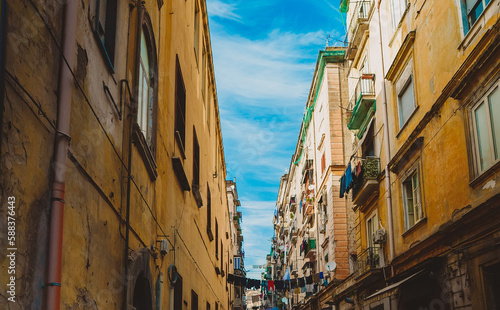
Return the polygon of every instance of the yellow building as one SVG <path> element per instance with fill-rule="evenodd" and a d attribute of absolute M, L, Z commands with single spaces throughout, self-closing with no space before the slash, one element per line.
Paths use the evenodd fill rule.
<path fill-rule="evenodd" d="M 500 235 L 499 139 L 500 117 L 500 31 L 500 0 L 443 1 L 371 0 L 355 1 L 342 0 L 341 10 L 347 12 L 348 45 L 347 58 L 352 62 L 349 74 L 350 107 L 349 127 L 358 138 L 349 163 L 360 170 L 346 171 L 345 175 L 353 175 L 352 190 L 348 195 L 356 206 L 357 248 L 357 271 L 345 282 L 340 285 L 336 293 L 337 306 L 341 309 L 495 309 L 500 303 L 500 287 L 495 277 L 500 270 L 498 239 Z"/>
<path fill-rule="evenodd" d="M 2 216 L 12 215 L 15 219 L 15 239 L 7 239 L 7 226 L 2 225 L 1 249 L 13 248 L 15 273 L 9 274 L 10 256 L 1 256 L 0 282 L 14 284 L 7 288 L 15 293 L 1 293 L 0 308 L 14 307 L 11 297 L 21 309 L 51 309 L 68 308 L 95 309 L 230 309 L 231 295 L 225 276 L 232 266 L 233 248 L 225 179 L 226 174 L 212 59 L 206 4 L 205 0 L 143 1 L 91 0 L 78 1 L 8 1 L 1 10 L 8 13 L 6 23 L 4 94 L 2 98 L 0 179 Z"/>

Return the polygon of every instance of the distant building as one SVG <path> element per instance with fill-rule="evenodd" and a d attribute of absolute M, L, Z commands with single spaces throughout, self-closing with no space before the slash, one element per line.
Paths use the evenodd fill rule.
<path fill-rule="evenodd" d="M 320 51 L 302 125 L 288 174 L 282 176 L 276 204 L 276 213 L 274 219 L 275 236 L 271 253 L 272 274 L 265 273 L 272 280 L 295 280 L 303 277 L 313 279 L 313 283 L 306 285 L 307 289 L 291 288 L 281 293 L 275 292 L 276 306 L 284 296 L 287 300 L 286 306 L 291 309 L 298 306 L 317 308 L 319 300 L 316 296 L 322 295 L 321 299 L 329 300 L 331 296 L 330 288 L 348 276 L 354 264 L 350 259 L 350 247 L 354 247 L 355 234 L 348 235 L 354 221 L 353 212 L 345 200 L 339 198 L 339 180 L 345 168 L 346 154 L 343 146 L 348 145 L 351 138 L 343 112 L 347 105 L 347 87 L 346 72 L 348 68 L 345 59 L 345 48 L 328 48 L 324 51 Z"/>
<path fill-rule="evenodd" d="M 230 229 L 232 244 L 231 244 L 233 260 L 232 265 L 233 269 L 231 272 L 236 276 L 246 277 L 244 265 L 243 237 L 241 225 L 242 219 L 242 213 L 238 209 L 241 205 L 238 194 L 235 181 L 228 180 L 230 181 L 226 181 L 226 188 L 230 218 L 232 219 Z M 230 298 L 231 300 L 232 309 L 236 310 L 245 309 L 245 287 L 243 286 L 235 285 L 231 287 L 232 291 Z"/>

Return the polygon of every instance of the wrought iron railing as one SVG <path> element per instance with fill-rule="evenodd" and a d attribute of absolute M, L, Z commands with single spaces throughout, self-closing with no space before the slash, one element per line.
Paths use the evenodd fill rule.
<path fill-rule="evenodd" d="M 353 179 L 352 195 L 353 199 L 356 197 L 363 187 L 368 180 L 376 180 L 380 172 L 380 159 L 376 157 L 367 156 L 363 161 L 361 166 L 361 170 L 360 174 Z"/>
<path fill-rule="evenodd" d="M 368 19 L 371 7 L 373 3 L 373 0 L 365 0 L 361 1 L 357 1 L 354 10 L 349 26 L 349 42 L 352 42 L 352 37 L 354 34 L 359 23 L 363 20 Z"/>
<path fill-rule="evenodd" d="M 349 107 L 350 105 L 350 110 L 353 111 L 361 96 L 374 96 L 375 94 L 375 75 L 373 74 L 362 74 L 359 78 L 355 88 L 354 94 L 351 96 Z"/>
<path fill-rule="evenodd" d="M 356 272 L 359 276 L 360 275 L 372 269 L 376 269 L 381 267 L 380 260 L 380 256 L 382 253 L 379 247 L 370 247 L 366 249 L 366 250 L 359 254 L 357 258 L 358 268 Z"/>

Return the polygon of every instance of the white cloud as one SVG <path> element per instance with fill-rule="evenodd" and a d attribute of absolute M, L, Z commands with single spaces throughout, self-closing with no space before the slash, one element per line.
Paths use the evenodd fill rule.
<path fill-rule="evenodd" d="M 240 98 L 259 99 L 273 99 L 280 100 L 282 104 L 292 100 L 303 104 L 310 86 L 310 78 L 314 70 L 314 65 L 317 55 L 316 53 L 304 52 L 315 46 L 321 47 L 325 44 L 322 38 L 326 37 L 323 31 L 304 33 L 283 32 L 275 28 L 265 39 L 253 40 L 236 35 L 232 35 L 222 32 L 214 32 L 212 36 L 216 77 L 219 90 L 226 97 L 236 96 Z M 252 100 L 249 104 L 263 104 L 258 100 Z"/>
<path fill-rule="evenodd" d="M 219 0 L 211 0 L 207 2 L 207 6 L 208 14 L 212 17 L 219 17 L 236 21 L 241 22 L 241 16 L 240 16 L 234 12 L 237 10 L 236 5 L 232 4 L 228 4 L 223 2 Z"/>

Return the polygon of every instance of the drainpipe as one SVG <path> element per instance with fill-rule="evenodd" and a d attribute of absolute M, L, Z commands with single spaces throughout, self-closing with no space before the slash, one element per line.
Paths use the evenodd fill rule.
<path fill-rule="evenodd" d="M 389 250 L 390 258 L 391 264 L 395 256 L 394 240 L 393 217 L 392 205 L 391 190 L 391 186 L 390 173 L 388 164 L 391 158 L 390 153 L 389 130 L 388 125 L 387 98 L 386 83 L 385 78 L 382 80 L 383 98 L 382 103 L 383 116 L 384 128 L 384 132 L 385 150 L 387 159 L 387 163 L 385 167 L 385 175 L 386 197 L 387 210 L 388 214 L 389 244 L 390 252 Z M 383 51 L 382 36 L 381 24 L 380 9 L 380 4 L 381 0 L 379 0 L 377 7 L 379 30 L 382 71 L 385 75 L 384 55 Z"/>
<path fill-rule="evenodd" d="M 131 174 L 132 162 L 132 145 L 133 125 L 135 117 L 134 107 L 137 103 L 132 99 L 132 106 L 128 114 L 129 118 L 128 155 L 127 168 L 128 172 L 126 206 L 126 227 L 125 238 L 124 261 L 124 266 L 125 270 L 124 275 L 124 303 L 123 308 L 128 310 L 128 292 L 129 270 L 129 265 L 128 258 L 129 254 L 130 224 L 131 191 L 132 176 Z M 140 51 L 142 24 L 142 4 L 140 0 L 136 0 L 137 18 L 136 50 L 135 58 L 138 59 Z M 135 74 L 135 80 L 138 84 L 139 74 L 139 61 L 136 61 Z M 135 98 L 138 98 L 138 88 L 136 88 L 134 92 Z"/>
<path fill-rule="evenodd" d="M 70 123 L 71 100 L 73 85 L 73 79 L 70 66 L 73 67 L 76 50 L 76 35 L 78 2 L 75 0 L 66 1 L 64 8 L 64 18 L 62 30 L 62 54 L 60 59 L 57 104 L 57 128 L 55 136 L 53 168 L 53 179 L 51 189 L 51 207 L 49 227 L 49 248 L 47 261 L 46 282 L 44 286 L 46 296 L 45 309 L 56 310 L 60 309 L 62 254 L 64 205 L 67 155 L 70 137 L 69 135 Z M 67 59 L 67 65 L 64 59 Z"/>
<path fill-rule="evenodd" d="M 163 286 L 163 282 L 164 276 L 163 278 L 163 274 L 160 270 L 158 277 L 156 285 L 156 310 L 161 310 L 162 308 L 162 296 Z"/>

